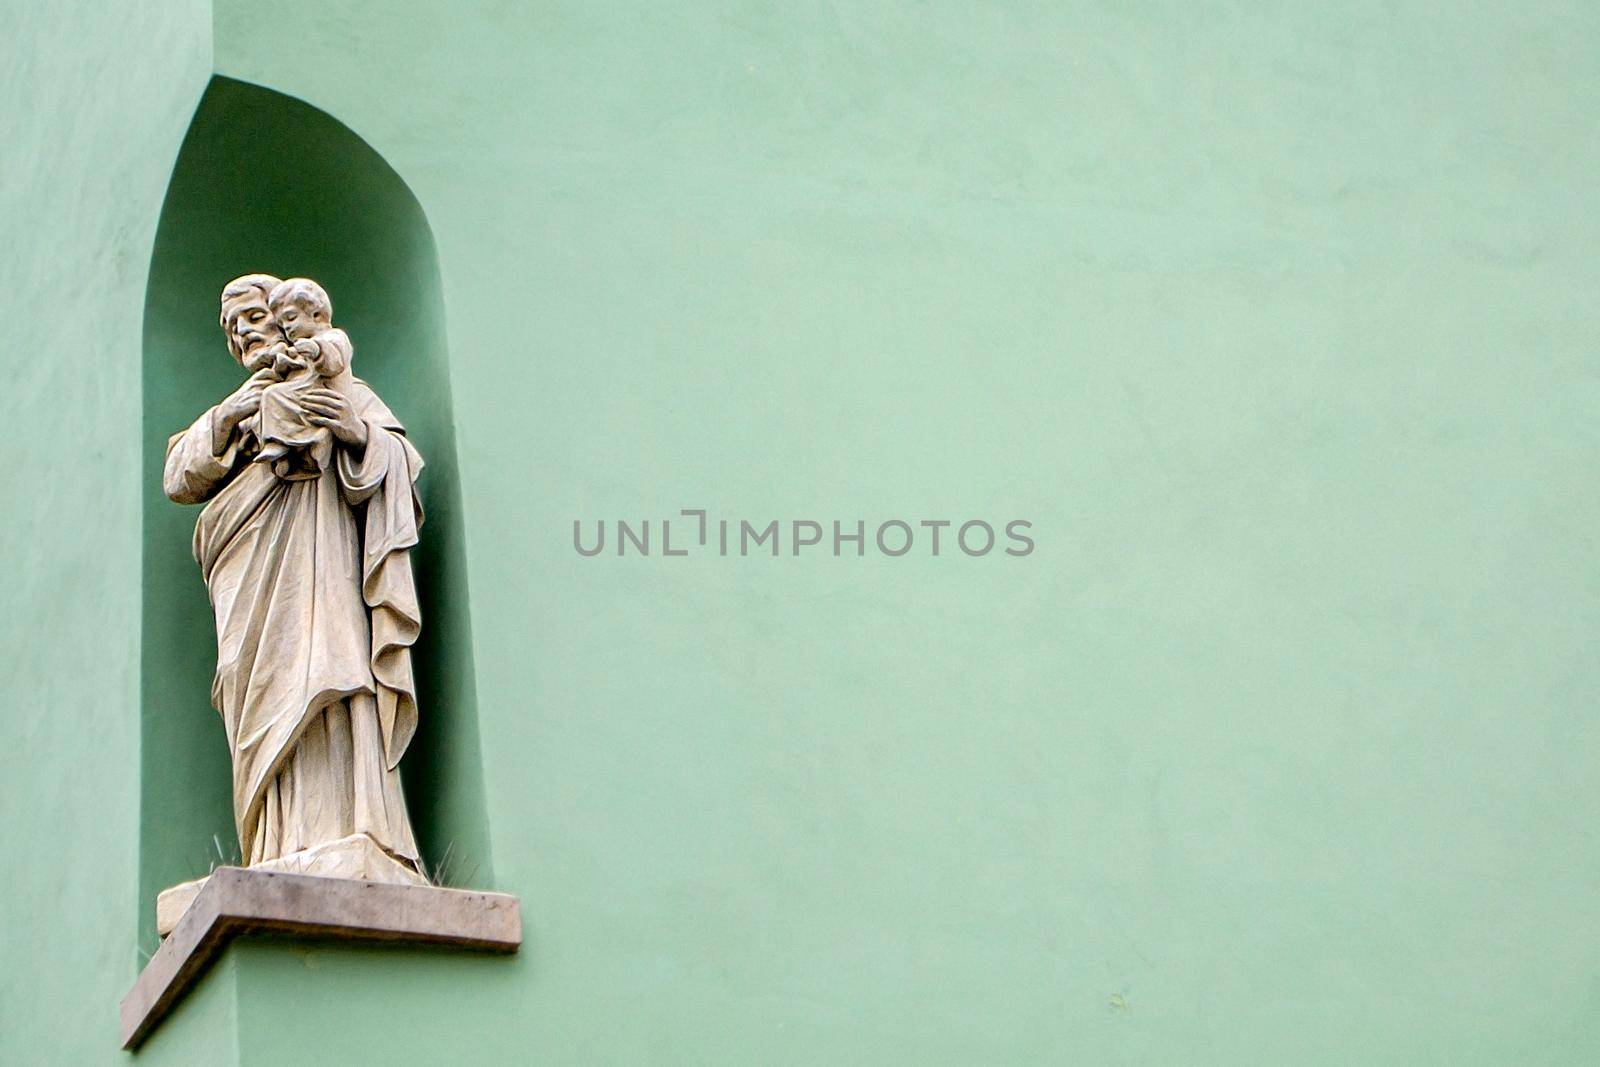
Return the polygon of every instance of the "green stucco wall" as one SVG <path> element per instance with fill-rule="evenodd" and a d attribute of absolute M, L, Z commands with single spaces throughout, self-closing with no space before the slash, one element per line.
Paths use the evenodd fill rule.
<path fill-rule="evenodd" d="M 139 700 L 142 410 L 140 318 L 157 218 L 179 144 L 211 68 L 209 3 L 180 0 L 130 0 L 120 3 L 0 1 L 0 295 L 7 337 L 0 345 L 6 382 L 0 393 L 0 557 L 7 561 L 0 582 L 0 991 L 0 1063 L 113 1063 L 117 1057 L 116 1007 L 138 966 L 135 900 L 139 857 Z"/>
<path fill-rule="evenodd" d="M 397 1062 L 678 1063 L 1593 1063 L 1600 1055 L 1599 657 L 1596 259 L 1600 10 L 1580 4 L 1179 4 L 669 5 L 343 2 L 216 3 L 214 12 L 150 5 L 139 15 L 31 8 L 8 43 L 6 133 L 0 291 L 13 311 L 4 415 L 7 558 L 20 560 L 4 628 L 4 894 L 0 1061 L 115 1062 L 115 1004 L 137 968 L 141 788 L 162 764 L 140 746 L 142 507 L 156 507 L 140 457 L 177 426 L 142 425 L 141 320 L 156 223 L 184 134 L 212 71 L 303 99 L 364 139 L 414 193 L 436 245 L 456 456 L 483 812 L 494 887 L 522 897 L 529 942 L 514 959 L 241 944 L 138 1058 L 183 1063 L 215 1047 L 245 1063 L 340 1063 L 375 1045 Z M 686 507 L 733 519 L 1031 519 L 1033 556 L 579 558 L 571 521 L 674 518 Z"/>

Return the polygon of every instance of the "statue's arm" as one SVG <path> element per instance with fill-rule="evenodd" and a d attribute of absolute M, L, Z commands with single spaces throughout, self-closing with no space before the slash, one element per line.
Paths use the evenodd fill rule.
<path fill-rule="evenodd" d="M 363 421 L 366 434 L 366 443 L 361 449 L 343 448 L 338 450 L 338 468 L 342 491 L 350 505 L 364 504 L 374 493 L 388 487 L 391 492 L 405 489 L 404 497 L 409 503 L 414 495 L 414 484 L 423 464 L 420 456 L 397 425 L 368 415 Z"/>
<path fill-rule="evenodd" d="M 239 425 L 258 410 L 261 392 L 276 379 L 268 369 L 255 373 L 228 397 L 204 413 L 187 429 L 169 439 L 163 482 L 164 492 L 174 502 L 188 504 L 205 502 L 220 489 L 235 466 L 241 445 Z"/>
<path fill-rule="evenodd" d="M 237 436 L 230 431 L 222 434 L 223 448 L 219 454 L 215 449 L 221 426 L 220 405 L 206 411 L 189 428 L 169 438 L 163 477 L 163 489 L 168 498 L 179 504 L 204 503 L 221 488 L 233 468 L 238 453 Z"/>
<path fill-rule="evenodd" d="M 351 506 L 365 505 L 367 518 L 366 551 L 371 552 L 392 538 L 386 534 L 375 537 L 375 523 L 399 537 L 397 543 L 413 538 L 423 515 L 416 484 L 424 463 L 399 422 L 370 388 L 358 380 L 351 394 L 354 409 L 365 425 L 365 446 L 359 450 L 347 447 L 338 449 L 338 475 L 344 497 Z M 403 530 L 411 531 L 409 535 L 398 533 Z"/>

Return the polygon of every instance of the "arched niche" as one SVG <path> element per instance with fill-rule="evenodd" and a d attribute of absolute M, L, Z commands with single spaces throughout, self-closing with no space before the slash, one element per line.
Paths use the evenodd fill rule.
<path fill-rule="evenodd" d="M 422 208 L 398 174 L 361 138 L 326 113 L 287 95 L 217 76 L 203 96 L 181 149 L 161 212 L 147 286 L 143 336 L 144 490 L 143 542 L 140 913 L 141 943 L 154 945 L 154 894 L 168 885 L 203 875 L 222 853 L 231 862 L 238 855 L 229 794 L 229 755 L 220 718 L 208 702 L 216 648 L 208 598 L 189 544 L 198 509 L 169 503 L 160 490 L 166 440 L 237 386 L 244 374 L 227 353 L 217 319 L 219 292 L 229 279 L 249 271 L 314 277 L 331 292 L 337 322 L 355 342 L 354 371 L 373 386 L 402 421 L 427 462 L 420 484 L 426 516 L 415 560 L 425 628 L 415 653 L 421 723 L 401 770 L 424 858 L 450 880 L 487 886 L 492 878 L 478 736 L 463 532 L 441 286 L 433 238 Z"/>

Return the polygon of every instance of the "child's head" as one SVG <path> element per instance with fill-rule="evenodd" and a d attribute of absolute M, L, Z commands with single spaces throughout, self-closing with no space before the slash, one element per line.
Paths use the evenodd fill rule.
<path fill-rule="evenodd" d="M 270 293 L 268 299 L 269 310 L 290 342 L 311 337 L 331 327 L 331 302 L 325 290 L 313 280 L 302 278 L 292 278 L 278 284 Z"/>

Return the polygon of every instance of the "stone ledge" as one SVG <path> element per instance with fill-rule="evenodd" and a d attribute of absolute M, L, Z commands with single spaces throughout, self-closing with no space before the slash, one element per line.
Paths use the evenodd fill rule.
<path fill-rule="evenodd" d="M 216 869 L 170 934 L 153 955 L 120 1005 L 123 1049 L 135 1048 L 176 1004 L 233 937 L 257 932 L 306 938 L 437 945 L 500 953 L 516 952 L 522 939 L 519 899 L 502 894 L 321 877 L 236 868 Z"/>
<path fill-rule="evenodd" d="M 357 833 L 344 838 L 251 866 L 249 870 L 406 885 L 427 885 L 426 880 L 412 868 L 402 864 L 388 854 L 367 834 Z M 206 877 L 168 888 L 157 896 L 157 933 L 163 938 L 169 935 L 206 883 Z"/>

